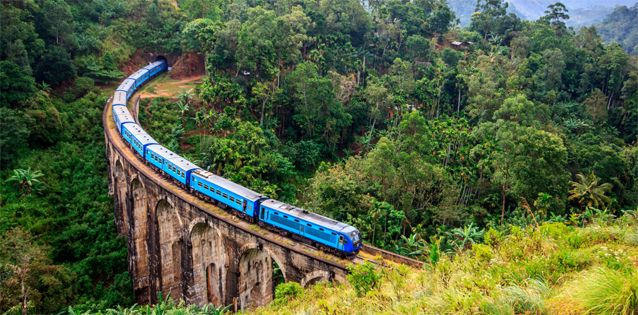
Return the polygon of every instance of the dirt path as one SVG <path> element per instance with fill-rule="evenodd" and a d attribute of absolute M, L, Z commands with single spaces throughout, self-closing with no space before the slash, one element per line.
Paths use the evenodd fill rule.
<path fill-rule="evenodd" d="M 163 97 L 174 98 L 181 93 L 193 90 L 197 85 L 201 84 L 203 76 L 195 76 L 177 80 L 171 79 L 168 74 L 164 74 L 159 77 L 143 87 L 143 88 L 139 93 L 140 99 Z"/>

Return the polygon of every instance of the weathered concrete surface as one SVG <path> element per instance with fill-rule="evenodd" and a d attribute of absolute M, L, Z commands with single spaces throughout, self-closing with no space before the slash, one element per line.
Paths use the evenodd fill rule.
<path fill-rule="evenodd" d="M 286 281 L 295 281 L 305 285 L 328 280 L 342 281 L 346 274 L 346 266 L 352 263 L 321 252 L 311 247 L 280 236 L 243 221 L 206 202 L 195 197 L 154 171 L 123 142 L 112 121 L 110 104 L 105 109 L 103 118 L 109 174 L 110 191 L 114 198 L 115 220 L 118 232 L 128 238 L 129 270 L 132 276 L 135 298 L 138 303 L 154 303 L 159 293 L 191 303 L 200 304 L 230 305 L 236 303 L 241 309 L 264 305 L 273 299 L 273 265 L 278 265 Z"/>

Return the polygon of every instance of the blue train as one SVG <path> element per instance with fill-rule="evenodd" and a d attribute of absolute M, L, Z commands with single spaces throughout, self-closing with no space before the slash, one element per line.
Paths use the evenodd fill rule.
<path fill-rule="evenodd" d="M 117 128 L 123 138 L 130 146 L 146 163 L 198 196 L 213 202 L 245 220 L 307 242 L 323 250 L 345 257 L 353 257 L 362 247 L 359 231 L 354 227 L 267 197 L 222 177 L 202 169 L 184 158 L 159 144 L 134 120 L 127 107 L 127 102 L 138 88 L 160 73 L 168 69 L 166 61 L 158 60 L 139 70 L 122 82 L 114 94 L 112 105 L 113 118 Z"/>

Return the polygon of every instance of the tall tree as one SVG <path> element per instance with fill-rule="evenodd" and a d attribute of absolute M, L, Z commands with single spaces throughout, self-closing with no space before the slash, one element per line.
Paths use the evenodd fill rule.
<path fill-rule="evenodd" d="M 496 43 L 507 43 L 510 39 L 511 33 L 520 29 L 521 20 L 513 13 L 509 13 L 508 10 L 509 4 L 502 0 L 478 0 L 476 7 L 475 12 L 472 16 L 470 28 L 475 31 L 479 32 L 485 40 L 490 40 Z"/>
<path fill-rule="evenodd" d="M 565 5 L 561 2 L 557 2 L 553 4 L 550 4 L 545 12 L 545 15 L 540 18 L 540 21 L 548 23 L 554 27 L 556 31 L 562 34 L 566 30 L 566 26 L 565 21 L 569 19 L 568 11 Z"/>
<path fill-rule="evenodd" d="M 351 116 L 346 112 L 343 106 L 336 98 L 331 79 L 319 75 L 316 65 L 306 62 L 298 65 L 296 69 L 287 77 L 288 84 L 294 100 L 294 113 L 292 117 L 297 126 L 301 129 L 301 136 L 305 139 L 320 139 L 326 147 L 324 153 L 333 154 L 341 138 L 341 134 L 342 130 L 350 125 L 352 120 Z"/>

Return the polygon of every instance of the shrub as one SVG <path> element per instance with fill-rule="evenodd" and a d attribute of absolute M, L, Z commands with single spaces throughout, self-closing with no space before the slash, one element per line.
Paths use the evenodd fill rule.
<path fill-rule="evenodd" d="M 494 246 L 499 244 L 502 240 L 503 236 L 502 232 L 492 228 L 489 229 L 489 230 L 485 232 L 484 237 L 484 243 L 490 246 Z"/>
<path fill-rule="evenodd" d="M 440 239 L 439 239 L 432 241 L 429 246 L 429 250 L 428 255 L 429 260 L 432 265 L 436 265 L 439 260 L 441 255 L 440 244 Z"/>
<path fill-rule="evenodd" d="M 634 273 L 629 274 L 623 273 L 607 268 L 599 268 L 590 273 L 586 273 L 581 279 L 576 281 L 572 291 L 572 298 L 580 304 L 588 314 L 620 314 L 624 315 L 635 314 L 638 312 L 638 277 Z"/>
<path fill-rule="evenodd" d="M 348 282 L 354 287 L 355 291 L 358 296 L 362 296 L 373 289 L 379 286 L 380 282 L 380 274 L 376 271 L 374 266 L 370 262 L 365 262 L 365 263 L 349 267 L 349 274 L 347 277 Z"/>
<path fill-rule="evenodd" d="M 303 294 L 303 287 L 299 283 L 295 282 L 288 282 L 284 283 L 278 284 L 275 290 L 275 303 L 280 303 L 285 302 L 298 297 Z"/>
<path fill-rule="evenodd" d="M 484 263 L 488 262 L 492 259 L 493 255 L 492 252 L 491 247 L 483 244 L 474 244 L 472 248 L 472 250 L 477 260 Z"/>
<path fill-rule="evenodd" d="M 543 235 L 549 236 L 555 239 L 560 239 L 566 235 L 570 232 L 570 228 L 563 223 L 559 222 L 548 222 L 541 225 L 540 229 Z"/>

